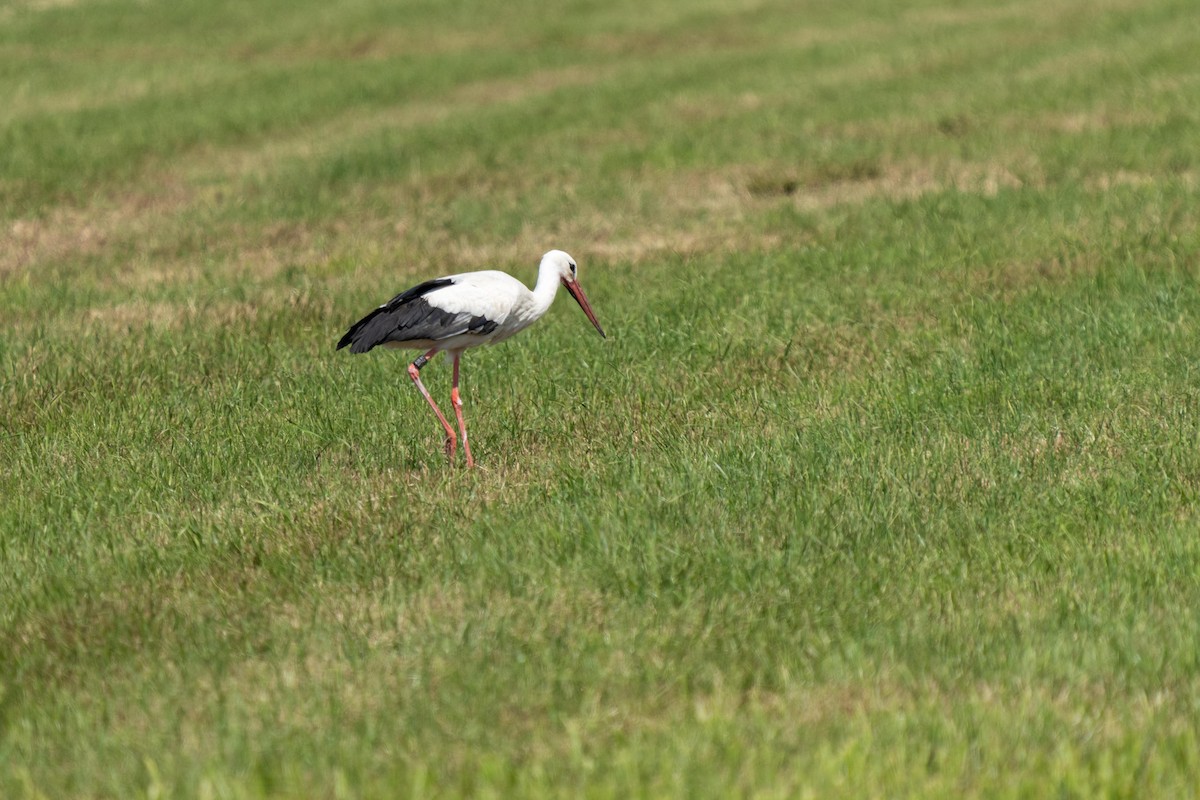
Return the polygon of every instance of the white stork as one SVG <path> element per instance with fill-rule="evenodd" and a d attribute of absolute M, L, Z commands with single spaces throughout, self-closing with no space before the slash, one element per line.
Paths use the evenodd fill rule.
<path fill-rule="evenodd" d="M 459 363 L 463 350 L 485 344 L 494 344 L 508 338 L 534 323 L 549 310 L 561 282 L 575 299 L 602 337 L 606 337 L 577 279 L 577 262 L 564 251 L 552 250 L 543 255 L 533 292 L 507 273 L 492 270 L 463 273 L 426 281 L 402 292 L 351 326 L 338 342 L 337 349 L 349 346 L 353 354 L 364 353 L 379 345 L 424 350 L 408 367 L 408 374 L 435 413 L 445 432 L 445 451 L 452 460 L 456 446 L 456 434 L 420 380 L 418 371 L 438 353 L 446 350 L 453 359 L 453 386 L 451 393 L 468 468 L 475 466 L 468 443 L 459 390 Z"/>

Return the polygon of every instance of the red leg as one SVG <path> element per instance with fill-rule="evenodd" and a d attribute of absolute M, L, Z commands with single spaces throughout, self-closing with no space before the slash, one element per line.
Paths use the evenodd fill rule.
<path fill-rule="evenodd" d="M 447 456 L 452 459 L 456 448 L 456 435 L 445 417 L 437 406 L 419 378 L 419 370 L 436 354 L 437 350 L 432 350 L 418 358 L 408 366 L 408 372 L 411 378 L 436 415 L 444 429 L 446 437 L 444 447 Z"/>
<path fill-rule="evenodd" d="M 474 464 L 469 446 L 466 427 L 462 409 L 462 402 L 459 390 L 459 367 L 461 351 L 456 351 L 452 353 L 453 363 L 453 382 L 451 395 L 452 403 L 455 409 L 464 451 L 468 468 L 472 468 Z"/>

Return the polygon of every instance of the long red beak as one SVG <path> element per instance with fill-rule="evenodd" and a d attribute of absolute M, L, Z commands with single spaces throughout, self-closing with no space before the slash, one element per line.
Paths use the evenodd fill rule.
<path fill-rule="evenodd" d="M 578 282 L 576 281 L 563 278 L 562 282 L 570 294 L 575 299 L 601 336 L 606 339 L 606 334 L 596 318 L 584 293 Z"/>

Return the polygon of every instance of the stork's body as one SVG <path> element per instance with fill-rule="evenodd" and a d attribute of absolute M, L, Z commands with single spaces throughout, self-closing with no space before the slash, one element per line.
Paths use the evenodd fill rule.
<path fill-rule="evenodd" d="M 605 336 L 577 280 L 577 262 L 563 251 L 553 250 L 543 255 L 535 288 L 531 291 L 518 280 L 503 272 L 492 270 L 464 273 L 431 280 L 417 285 L 396 296 L 350 327 L 338 343 L 338 350 L 349 345 L 352 353 L 364 353 L 377 346 L 417 349 L 423 353 L 407 368 L 410 376 L 437 416 L 446 434 L 445 447 L 448 456 L 454 455 L 456 439 L 454 431 L 420 380 L 419 370 L 439 352 L 447 351 L 453 359 L 453 386 L 451 394 L 468 466 L 473 466 L 459 392 L 459 363 L 462 352 L 471 347 L 503 341 L 537 321 L 550 307 L 561 283 L 572 294 L 600 334 Z"/>

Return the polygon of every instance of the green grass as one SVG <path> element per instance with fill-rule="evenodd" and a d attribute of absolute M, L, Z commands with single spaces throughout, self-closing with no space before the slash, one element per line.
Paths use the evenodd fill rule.
<path fill-rule="evenodd" d="M 0 5 L 0 760 L 4 798 L 520 796 L 1184 797 L 1200 786 L 1200 68 L 1192 0 L 773 2 L 470 3 L 15 1 Z M 478 470 L 444 463 L 435 424 L 392 351 L 353 358 L 332 348 L 345 326 L 395 291 L 442 272 L 498 266 L 530 282 L 541 252 L 569 249 L 609 339 L 601 341 L 568 299 L 520 338 L 465 357 L 464 388 Z M 437 361 L 425 381 L 445 404 L 449 371 Z"/>

